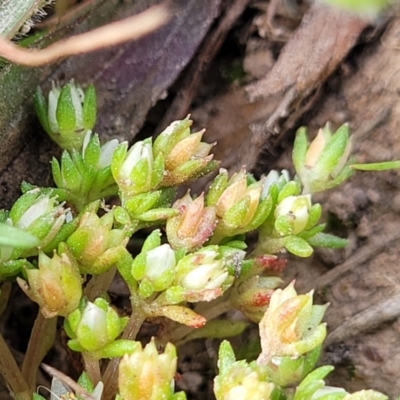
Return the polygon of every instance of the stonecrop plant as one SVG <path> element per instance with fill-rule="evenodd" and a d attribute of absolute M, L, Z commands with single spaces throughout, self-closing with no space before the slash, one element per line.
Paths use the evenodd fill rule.
<path fill-rule="evenodd" d="M 243 168 L 232 175 L 221 168 L 207 190 L 199 194 L 188 192 L 177 198 L 177 189 L 219 168 L 212 154 L 213 145 L 203 141 L 204 131 L 191 132 L 191 119 L 175 121 L 155 138 L 130 144 L 113 140 L 102 144 L 98 135 L 93 132 L 96 120 L 96 95 L 93 86 L 83 89 L 73 81 L 61 88 L 56 85 L 46 97 L 39 88 L 35 97 L 36 112 L 43 127 L 50 137 L 64 149 L 61 158 L 50 161 L 55 187 L 42 188 L 23 182 L 21 196 L 9 210 L 0 212 L 0 311 L 6 310 L 11 282 L 16 282 L 30 299 L 40 306 L 22 366 L 18 366 L 4 339 L 0 336 L 0 369 L 13 396 L 18 400 L 42 399 L 37 390 L 36 376 L 45 355 L 53 345 L 57 329 L 62 329 L 68 338 L 68 351 L 80 354 L 85 369 L 77 384 L 56 370 L 51 388 L 54 398 L 70 398 L 73 390 L 81 399 L 159 400 L 186 399 L 185 392 L 175 392 L 174 381 L 177 371 L 177 346 L 195 338 L 227 338 L 240 334 L 251 320 L 259 326 L 261 352 L 254 361 L 238 360 L 228 340 L 221 341 L 217 374 L 214 381 L 214 393 L 217 400 L 317 400 L 388 399 L 383 394 L 370 390 L 349 394 L 344 389 L 326 386 L 324 379 L 333 367 L 316 365 L 326 333 L 326 326 L 322 321 L 327 305 L 313 305 L 313 293 L 297 294 L 293 282 L 283 289 L 280 274 L 287 263 L 282 253 L 288 252 L 300 257 L 309 257 L 316 246 L 339 248 L 347 241 L 324 232 L 325 225 L 320 223 L 321 205 L 313 202 L 312 195 L 340 184 L 352 174 L 349 157 L 351 144 L 347 124 L 334 132 L 326 125 L 310 144 L 304 127 L 297 131 L 292 158 L 296 173 L 292 179 L 287 171 L 273 171 L 257 180 Z M 107 291 L 117 272 L 129 288 L 131 309 L 123 313 L 111 305 Z M 135 340 L 144 322 L 156 322 L 163 327 L 147 344 Z M 126 245 L 143 228 L 148 234 L 138 254 L 130 254 Z M 249 233 L 258 232 L 256 243 L 248 251 Z M 238 310 L 244 318 L 228 320 L 231 310 Z"/>

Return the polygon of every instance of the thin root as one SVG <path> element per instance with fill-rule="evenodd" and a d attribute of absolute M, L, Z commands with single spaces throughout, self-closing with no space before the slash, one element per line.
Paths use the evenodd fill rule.
<path fill-rule="evenodd" d="M 25 49 L 18 46 L 6 39 L 0 37 L 0 56 L 11 62 L 27 66 L 39 66 L 51 63 L 68 56 L 90 52 L 118 44 L 141 37 L 155 30 L 167 22 L 169 18 L 169 13 L 165 5 L 157 5 L 141 13 L 120 21 L 114 22 L 107 25 L 82 34 L 77 35 L 57 42 L 44 49 Z"/>

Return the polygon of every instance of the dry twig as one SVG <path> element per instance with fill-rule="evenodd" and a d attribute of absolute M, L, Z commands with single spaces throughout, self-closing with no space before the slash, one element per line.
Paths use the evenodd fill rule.
<path fill-rule="evenodd" d="M 54 62 L 61 58 L 73 55 L 90 52 L 138 38 L 147 34 L 155 30 L 168 21 L 169 14 L 165 5 L 157 5 L 141 13 L 120 21 L 114 22 L 107 25 L 82 34 L 71 37 L 57 42 L 44 49 L 25 49 L 18 46 L 6 39 L 0 37 L 0 56 L 14 63 L 29 66 L 38 66 Z"/>

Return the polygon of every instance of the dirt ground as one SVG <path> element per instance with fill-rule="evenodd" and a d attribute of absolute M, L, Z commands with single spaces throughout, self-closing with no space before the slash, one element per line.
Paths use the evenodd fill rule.
<path fill-rule="evenodd" d="M 291 168 L 290 156 L 295 129 L 306 125 L 312 134 L 329 120 L 334 128 L 348 121 L 353 139 L 353 153 L 359 163 L 400 159 L 400 13 L 395 8 L 388 10 L 375 21 L 369 21 L 315 4 L 311 5 L 294 1 L 237 1 L 218 2 L 217 22 L 210 23 L 202 44 L 192 56 L 192 61 L 177 79 L 166 84 L 169 95 L 147 113 L 147 120 L 139 135 L 157 130 L 165 121 L 180 118 L 190 112 L 197 127 L 207 127 L 206 140 L 219 142 L 215 149 L 216 159 L 224 160 L 222 166 L 234 172 L 244 165 L 258 176 L 274 168 Z M 286 283 L 295 278 L 298 292 L 314 289 L 319 302 L 330 302 L 326 317 L 330 331 L 322 362 L 336 366 L 328 381 L 349 391 L 371 388 L 384 392 L 393 398 L 400 395 L 400 249 L 400 176 L 398 171 L 384 172 L 358 172 L 344 185 L 315 198 L 323 207 L 329 231 L 349 239 L 349 244 L 344 251 L 317 250 L 313 258 L 305 260 L 291 258 L 285 273 Z M 212 377 L 215 372 L 215 358 L 218 341 L 192 341 L 179 349 L 180 362 L 178 386 L 187 391 L 189 399 L 212 399 Z M 22 148 L 20 158 L 35 159 L 44 168 L 55 148 L 38 145 L 42 139 L 33 139 L 30 149 Z M 39 183 L 20 172 L 23 168 L 17 162 L 3 169 L 1 183 L 11 197 L 17 191 L 12 183 L 16 171 L 26 179 Z M 10 338 L 20 328 L 4 325 Z M 107 126 L 107 135 L 118 133 L 116 126 Z M 144 123 L 138 121 L 132 131 L 132 137 Z M 106 103 L 108 92 L 100 95 L 100 104 Z M 44 183 L 49 177 L 44 172 L 41 179 Z M 153 100 L 161 98 L 160 92 Z M 255 335 L 251 329 L 246 334 Z"/>
<path fill-rule="evenodd" d="M 300 52 L 309 45 L 304 41 L 316 40 L 315 47 L 324 49 L 324 45 L 317 42 L 325 36 L 318 25 L 315 32 L 312 25 L 308 25 L 306 34 L 299 39 L 299 32 L 306 18 L 292 36 L 288 36 L 279 56 L 275 61 L 274 33 L 284 31 L 287 26 L 278 24 L 266 32 L 260 32 L 265 14 L 255 18 L 259 34 L 265 34 L 267 39 L 251 36 L 247 38 L 243 66 L 248 74 L 253 74 L 254 82 L 244 86 L 233 84 L 229 90 L 199 105 L 192 113 L 194 120 L 202 126 L 207 126 L 210 140 L 218 140 L 217 157 L 224 160 L 225 166 L 234 170 L 244 163 L 260 174 L 272 168 L 291 168 L 290 157 L 294 129 L 304 124 L 312 132 L 329 121 L 336 127 L 345 122 L 349 122 L 353 138 L 353 152 L 358 162 L 375 162 L 400 158 L 400 101 L 400 58 L 400 23 L 395 10 L 391 10 L 387 19 L 382 19 L 380 25 L 363 27 L 363 32 L 331 75 L 325 80 L 315 82 L 315 76 L 310 78 L 311 91 L 305 90 L 271 126 L 266 126 L 272 115 L 284 100 L 288 90 L 287 81 L 298 82 L 300 73 L 293 78 L 284 75 L 296 70 L 289 65 L 298 61 L 295 56 L 280 65 L 280 71 L 274 75 L 274 66 L 279 63 L 286 47 L 296 40 L 295 49 Z M 312 260 L 291 259 L 286 272 L 287 283 L 295 277 L 298 290 L 302 292 L 315 289 L 318 301 L 330 303 L 326 316 L 330 332 L 322 362 L 334 365 L 335 369 L 328 380 L 329 384 L 343 387 L 350 391 L 371 388 L 384 392 L 393 398 L 400 394 L 400 326 L 398 318 L 400 314 L 399 265 L 400 214 L 399 171 L 368 173 L 359 171 L 347 183 L 316 198 L 323 206 L 328 224 L 336 234 L 349 239 L 349 244 L 344 251 L 317 250 Z M 282 87 L 271 96 L 271 90 L 250 103 L 249 96 L 265 81 Z M 310 62 L 308 73 L 313 74 L 313 60 L 302 58 L 296 68 L 304 68 L 304 63 Z M 273 20 L 289 23 L 278 13 Z M 231 151 L 235 145 L 240 151 Z M 329 56 L 321 52 L 322 59 Z"/>

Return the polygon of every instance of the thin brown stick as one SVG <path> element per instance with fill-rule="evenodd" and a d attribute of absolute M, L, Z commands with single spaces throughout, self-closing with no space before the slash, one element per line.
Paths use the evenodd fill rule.
<path fill-rule="evenodd" d="M 11 390 L 16 396 L 16 398 L 24 400 L 29 400 L 31 397 L 31 392 L 29 389 L 28 385 L 21 372 L 9 348 L 2 335 L 0 333 L 0 373 L 4 378 Z"/>
<path fill-rule="evenodd" d="M 91 278 L 86 287 L 84 292 L 87 297 L 89 301 L 93 301 L 103 293 L 107 291 L 110 285 L 113 280 L 116 273 L 116 267 L 112 267 L 111 269 L 104 273 L 99 275 L 95 275 Z"/>
<path fill-rule="evenodd" d="M 82 34 L 71 37 L 57 42 L 44 49 L 24 49 L 1 37 L 0 38 L 0 56 L 14 63 L 29 66 L 38 66 L 51 63 L 61 58 L 69 56 L 93 51 L 118 44 L 141 37 L 155 30 L 168 21 L 169 15 L 168 11 L 165 5 L 157 5 L 141 13 L 120 21 L 114 22 L 107 25 Z"/>
<path fill-rule="evenodd" d="M 42 362 L 41 366 L 48 374 L 58 379 L 66 385 L 71 389 L 75 391 L 75 393 L 86 400 L 95 400 L 93 396 L 92 396 L 83 388 L 71 378 L 60 371 Z"/>
<path fill-rule="evenodd" d="M 400 316 L 400 293 L 396 292 L 388 298 L 381 301 L 377 304 L 374 304 L 343 322 L 340 326 L 330 333 L 325 341 L 325 346 L 333 343 L 342 342 L 350 338 L 353 338 L 380 326 L 383 324 L 396 319 Z"/>
<path fill-rule="evenodd" d="M 362 248 L 349 258 L 342 264 L 337 266 L 315 280 L 305 289 L 309 290 L 313 289 L 317 291 L 332 284 L 348 272 L 376 256 L 382 252 L 385 247 L 391 246 L 393 242 L 400 239 L 400 232 L 396 230 L 389 230 L 382 234 L 374 236 L 372 243 Z"/>
<path fill-rule="evenodd" d="M 84 369 L 85 371 L 88 375 L 93 385 L 97 385 L 101 380 L 101 376 L 100 367 L 99 361 L 91 357 L 87 352 L 83 352 L 82 354 L 84 362 Z"/>

